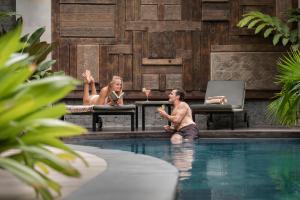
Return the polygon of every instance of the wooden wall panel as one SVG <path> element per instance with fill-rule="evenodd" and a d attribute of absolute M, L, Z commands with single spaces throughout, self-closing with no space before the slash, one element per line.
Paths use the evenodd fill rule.
<path fill-rule="evenodd" d="M 59 45 L 59 57 L 60 59 L 58 61 L 58 70 L 62 70 L 63 71 L 67 74 L 70 74 L 70 46 L 67 42 L 61 41 Z"/>
<path fill-rule="evenodd" d="M 204 2 L 202 6 L 202 20 L 205 21 L 225 21 L 229 20 L 229 16 L 230 10 L 229 3 L 227 2 L 223 3 L 225 2 Z"/>
<path fill-rule="evenodd" d="M 158 20 L 158 6 L 156 5 L 141 5 L 141 19 L 144 20 Z"/>
<path fill-rule="evenodd" d="M 61 3 L 67 4 L 66 3 L 72 4 L 76 3 L 77 4 L 81 3 L 79 4 L 116 4 L 116 1 L 118 0 L 60 0 L 60 4 Z"/>
<path fill-rule="evenodd" d="M 166 32 L 155 32 L 149 33 L 149 58 L 175 58 L 176 54 L 175 43 L 175 32 L 168 31 Z"/>
<path fill-rule="evenodd" d="M 140 90 L 141 88 L 141 69 L 142 51 L 142 32 L 136 31 L 134 31 L 133 36 L 133 73 L 133 90 Z"/>
<path fill-rule="evenodd" d="M 158 90 L 159 88 L 159 74 L 143 74 L 142 77 L 142 87 L 148 88 L 152 90 Z"/>
<path fill-rule="evenodd" d="M 60 35 L 64 36 L 87 37 L 114 37 L 115 33 L 115 5 L 93 5 L 71 4 L 61 4 L 60 9 Z"/>
<path fill-rule="evenodd" d="M 165 5 L 164 8 L 164 20 L 181 20 L 181 5 Z"/>
<path fill-rule="evenodd" d="M 54 70 L 62 70 L 72 76 L 80 78 L 82 72 L 87 68 L 91 69 L 94 76 L 98 80 L 101 87 L 107 84 L 111 79 L 113 75 L 120 75 L 124 81 L 124 88 L 129 95 L 125 96 L 133 99 L 142 97 L 141 88 L 145 86 L 154 90 L 152 98 L 160 99 L 165 96 L 167 90 L 181 87 L 188 92 L 187 97 L 191 99 L 199 99 L 204 97 L 207 82 L 213 77 L 219 79 L 226 78 L 226 74 L 236 74 L 233 69 L 228 63 L 237 68 L 241 74 L 247 74 L 246 68 L 256 71 L 260 64 L 269 67 L 263 74 L 273 73 L 270 66 L 266 62 L 275 64 L 276 56 L 270 56 L 270 59 L 254 61 L 265 54 L 276 55 L 285 50 L 280 47 L 274 48 L 269 40 L 263 38 L 249 30 L 237 28 L 236 25 L 244 13 L 254 10 L 258 10 L 270 14 L 285 18 L 284 14 L 287 9 L 296 6 L 297 0 L 52 0 L 52 16 L 53 40 L 58 43 L 58 48 L 52 53 L 57 62 Z M 252 84 L 248 91 L 250 98 L 268 98 L 274 89 L 270 78 L 267 88 L 263 88 L 264 84 L 262 81 L 259 86 Z M 245 66 L 254 60 L 250 68 Z M 78 88 L 76 92 L 81 93 L 83 88 Z M 238 59 L 238 55 L 243 56 L 242 60 Z M 221 69 L 226 64 L 226 71 Z M 251 59 L 247 60 L 248 55 Z"/>
<path fill-rule="evenodd" d="M 76 78 L 80 79 L 82 78 L 81 75 L 86 69 L 89 69 L 91 72 L 96 82 L 100 81 L 99 80 L 99 46 L 97 45 L 77 45 L 77 67 L 76 72 L 77 70 L 76 76 L 77 74 Z"/>
<path fill-rule="evenodd" d="M 179 89 L 183 88 L 182 79 L 182 74 L 167 74 L 165 75 L 166 79 L 166 84 L 165 88 L 169 90 L 175 89 Z"/>

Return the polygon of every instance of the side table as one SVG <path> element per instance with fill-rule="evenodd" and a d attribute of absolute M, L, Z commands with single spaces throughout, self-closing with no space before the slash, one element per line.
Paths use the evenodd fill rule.
<path fill-rule="evenodd" d="M 168 108 L 167 109 L 168 114 L 171 114 L 171 103 L 167 101 L 137 101 L 135 102 L 136 108 L 136 128 L 138 128 L 138 107 L 141 106 L 142 114 L 142 130 L 145 130 L 145 108 L 148 107 L 158 107 L 162 105 L 164 105 Z M 168 122 L 169 125 L 172 123 Z"/>

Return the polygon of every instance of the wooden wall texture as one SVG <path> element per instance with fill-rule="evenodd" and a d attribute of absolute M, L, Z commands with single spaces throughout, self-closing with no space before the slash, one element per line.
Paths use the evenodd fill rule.
<path fill-rule="evenodd" d="M 55 70 L 62 70 L 74 77 L 81 79 L 81 74 L 84 69 L 91 69 L 100 87 L 106 85 L 113 75 L 119 75 L 123 77 L 127 98 L 138 99 L 144 98 L 140 88 L 145 87 L 153 88 L 152 99 L 166 98 L 169 90 L 180 86 L 187 91 L 188 98 L 193 99 L 203 98 L 208 80 L 213 79 L 233 80 L 240 79 L 247 81 L 247 98 L 270 98 L 278 87 L 274 85 L 272 78 L 276 72 L 276 60 L 283 50 L 282 48 L 274 48 L 269 41 L 259 36 L 254 36 L 252 32 L 237 28 L 236 25 L 243 13 L 253 10 L 259 10 L 274 15 L 282 17 L 284 12 L 289 8 L 297 6 L 297 0 L 52 0 L 52 19 L 53 41 L 58 42 L 58 47 L 53 54 L 53 58 L 57 60 Z M 82 87 L 78 87 L 71 97 L 82 97 Z"/>

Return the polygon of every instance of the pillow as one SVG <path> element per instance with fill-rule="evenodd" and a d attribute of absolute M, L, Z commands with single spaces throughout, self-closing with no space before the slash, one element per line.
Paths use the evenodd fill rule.
<path fill-rule="evenodd" d="M 205 101 L 205 103 L 210 104 L 225 104 L 227 103 L 227 99 L 226 96 L 211 96 L 213 97 L 208 97 Z"/>

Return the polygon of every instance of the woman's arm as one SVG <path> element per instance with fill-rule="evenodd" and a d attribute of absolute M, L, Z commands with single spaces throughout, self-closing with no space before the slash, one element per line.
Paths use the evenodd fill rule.
<path fill-rule="evenodd" d="M 117 105 L 124 105 L 123 97 L 119 99 L 117 103 L 119 104 Z"/>

